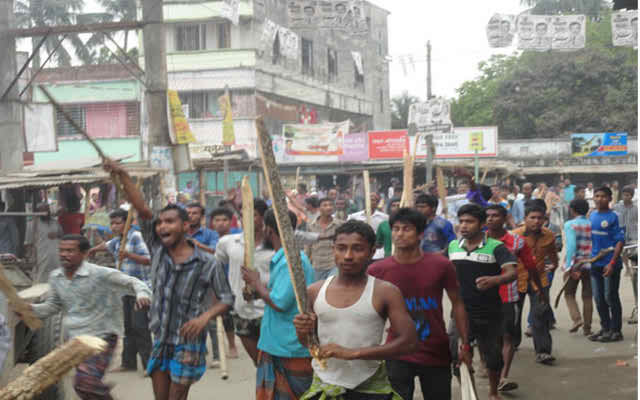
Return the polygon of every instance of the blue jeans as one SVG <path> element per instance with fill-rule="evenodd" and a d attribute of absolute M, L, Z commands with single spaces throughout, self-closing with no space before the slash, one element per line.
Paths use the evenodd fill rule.
<path fill-rule="evenodd" d="M 602 276 L 604 267 L 592 267 L 591 272 L 591 277 L 593 296 L 601 322 L 601 328 L 607 331 L 620 332 L 622 327 L 622 307 L 619 295 L 619 290 L 622 266 L 621 268 L 620 260 L 614 267 L 613 273 L 607 277 Z"/>

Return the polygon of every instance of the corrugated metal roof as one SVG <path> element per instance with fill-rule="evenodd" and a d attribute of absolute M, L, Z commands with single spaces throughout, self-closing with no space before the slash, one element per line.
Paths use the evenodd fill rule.
<path fill-rule="evenodd" d="M 111 182 L 110 175 L 100 168 L 90 168 L 88 169 L 76 169 L 48 171 L 26 171 L 0 176 L 0 190 L 6 189 L 27 188 L 43 188 L 56 186 L 73 183 L 84 184 L 93 184 Z M 130 175 L 134 177 L 146 179 L 166 172 L 165 170 L 148 168 L 141 168 L 131 169 L 127 168 Z"/>
<path fill-rule="evenodd" d="M 133 79 L 131 80 L 86 82 L 54 84 L 44 84 L 58 103 L 95 103 L 108 102 L 131 101 L 138 101 L 141 96 L 139 84 Z M 36 87 L 33 94 L 33 102 L 48 102 L 48 100 L 40 90 Z"/>

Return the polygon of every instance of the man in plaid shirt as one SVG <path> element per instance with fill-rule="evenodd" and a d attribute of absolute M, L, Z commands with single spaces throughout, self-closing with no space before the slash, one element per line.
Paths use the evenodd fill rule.
<path fill-rule="evenodd" d="M 130 229 L 128 233 L 125 248 L 120 252 L 122 237 L 127 218 L 128 212 L 122 209 L 117 209 L 110 214 L 110 227 L 116 237 L 89 250 L 89 255 L 99 251 L 107 251 L 112 254 L 116 262 L 116 267 L 127 275 L 137 278 L 150 287 L 150 255 L 147 247 L 140 232 Z M 144 368 L 147 365 L 151 350 L 151 335 L 149 329 L 148 309 L 135 309 L 136 297 L 127 295 L 122 297 L 124 322 L 124 335 L 121 366 L 111 372 L 137 371 L 137 355 L 139 354 Z"/>
<path fill-rule="evenodd" d="M 541 287 L 540 279 L 536 267 L 535 257 L 523 238 L 518 235 L 506 231 L 504 227 L 507 219 L 507 210 L 501 205 L 495 204 L 487 206 L 487 235 L 502 242 L 508 250 L 517 257 L 517 267 L 518 279 L 510 283 L 501 285 L 499 291 L 503 305 L 503 358 L 504 364 L 501 374 L 498 390 L 503 391 L 510 391 L 518 388 L 518 384 L 508 378 L 510 369 L 515 353 L 515 344 L 521 333 L 517 323 L 519 294 L 518 287 L 520 279 L 527 285 L 530 276 L 537 287 Z M 540 301 L 549 301 L 545 299 Z"/>

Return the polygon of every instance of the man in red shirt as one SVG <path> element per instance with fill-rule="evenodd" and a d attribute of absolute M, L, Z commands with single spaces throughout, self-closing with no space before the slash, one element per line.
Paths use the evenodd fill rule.
<path fill-rule="evenodd" d="M 462 343 L 458 357 L 471 368 L 471 355 L 468 337 L 467 315 L 460 295 L 455 271 L 451 262 L 439 253 L 423 253 L 420 244 L 426 223 L 424 215 L 414 209 L 402 208 L 390 218 L 389 222 L 392 230 L 392 240 L 395 247 L 394 255 L 371 265 L 368 271 L 370 275 L 392 283 L 399 288 L 403 296 L 410 315 L 414 321 L 418 336 L 418 349 L 412 354 L 397 357 L 386 361 L 389 376 L 393 389 L 405 399 L 413 399 L 415 376 L 419 378 L 424 398 L 432 400 L 451 400 L 451 357 L 448 338 L 443 317 L 442 296 L 445 289 L 452 304 L 454 319 L 459 330 Z M 392 341 L 396 334 L 391 330 L 387 339 Z"/>
<path fill-rule="evenodd" d="M 501 285 L 499 291 L 503 305 L 503 348 L 502 352 L 504 364 L 501 373 L 498 390 L 504 392 L 518 389 L 518 384 L 508 378 L 510 369 L 515 353 L 515 339 L 521 335 L 517 322 L 517 305 L 519 298 L 518 281 L 523 279 L 528 281 L 529 277 L 536 283 L 536 287 L 541 287 L 540 279 L 537 272 L 535 258 L 532 251 L 527 245 L 524 239 L 518 235 L 508 232 L 504 227 L 507 220 L 507 210 L 502 205 L 494 204 L 488 206 L 486 210 L 487 218 L 486 224 L 487 228 L 487 235 L 502 242 L 508 250 L 512 252 L 517 258 L 517 269 L 518 279 L 510 283 Z"/>

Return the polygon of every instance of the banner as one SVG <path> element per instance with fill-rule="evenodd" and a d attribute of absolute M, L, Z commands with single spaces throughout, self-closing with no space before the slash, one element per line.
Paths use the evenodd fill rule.
<path fill-rule="evenodd" d="M 294 60 L 298 60 L 299 46 L 299 36 L 293 31 L 284 27 L 279 27 L 278 32 L 280 41 L 281 49 L 282 54 L 287 58 Z"/>
<path fill-rule="evenodd" d="M 217 99 L 220 107 L 220 110 L 223 116 L 223 125 L 222 144 L 225 146 L 232 146 L 236 144 L 235 136 L 232 113 L 232 107 L 229 94 L 228 88 L 225 88 L 225 93 Z"/>
<path fill-rule="evenodd" d="M 612 31 L 613 45 L 616 46 L 629 47 L 638 48 L 638 35 L 637 26 L 638 10 L 629 10 L 627 11 L 621 11 L 613 12 L 611 21 L 612 23 Z"/>
<path fill-rule="evenodd" d="M 221 16 L 229 20 L 236 26 L 239 24 L 239 4 L 240 0 L 224 0 L 221 5 Z"/>
<path fill-rule="evenodd" d="M 486 30 L 487 37 L 490 47 L 497 48 L 507 47 L 511 46 L 516 32 L 516 19 L 515 15 L 505 14 L 500 14 L 496 13 L 491 18 L 488 23 Z"/>
<path fill-rule="evenodd" d="M 551 27 L 553 35 L 552 45 L 552 49 L 557 50 L 577 50 L 585 47 L 586 29 L 586 19 L 585 15 L 567 15 L 565 16 L 554 16 L 552 22 Z"/>
<path fill-rule="evenodd" d="M 405 150 L 408 153 L 410 150 L 408 136 L 406 130 L 395 130 L 393 131 L 371 131 L 368 133 L 369 149 L 369 159 L 373 160 L 394 159 L 403 159 Z"/>
<path fill-rule="evenodd" d="M 360 162 L 368 160 L 369 156 L 367 134 L 365 131 L 360 133 L 353 133 L 349 134 L 344 137 L 344 153 L 337 158 L 341 162 Z"/>
<path fill-rule="evenodd" d="M 290 0 L 288 3 L 289 26 L 293 29 L 324 29 L 343 30 L 353 34 L 365 34 L 369 29 L 364 11 L 364 0 L 337 1 L 323 0 Z"/>
<path fill-rule="evenodd" d="M 550 27 L 552 20 L 552 16 L 536 15 L 523 15 L 518 18 L 517 28 L 518 36 L 518 49 L 526 50 L 543 51 L 550 50 L 552 46 L 553 36 L 553 32 Z"/>
<path fill-rule="evenodd" d="M 174 90 L 167 90 L 167 103 L 169 120 L 169 132 L 172 143 L 177 144 L 187 144 L 196 142 L 195 136 L 193 134 L 183 111 L 183 108 L 177 92 Z"/>
<path fill-rule="evenodd" d="M 628 151 L 627 142 L 627 133 L 579 133 L 571 135 L 571 147 L 572 157 L 584 157 L 607 156 L 626 156 Z"/>
<path fill-rule="evenodd" d="M 285 124 L 283 127 L 283 135 L 273 138 L 274 146 L 274 152 L 279 163 L 322 162 L 338 162 L 340 156 L 344 155 L 344 137 L 348 134 L 350 127 L 350 120 L 339 123 L 324 123 L 311 125 L 305 124 Z"/>
<path fill-rule="evenodd" d="M 471 158 L 475 157 L 475 150 L 478 149 L 478 157 L 488 158 L 489 157 L 497 157 L 498 153 L 498 131 L 497 127 L 456 127 L 449 133 L 433 132 L 433 142 L 435 149 L 435 159 Z M 420 135 L 418 139 L 418 147 L 415 154 L 417 158 L 426 158 L 426 144 L 425 135 Z M 415 141 L 415 137 L 409 138 L 412 153 L 414 151 Z"/>
<path fill-rule="evenodd" d="M 29 103 L 24 106 L 24 125 L 26 148 L 26 152 L 58 152 L 58 146 L 56 132 L 56 117 L 54 108 L 51 103 Z"/>
<path fill-rule="evenodd" d="M 263 29 L 261 37 L 261 44 L 263 48 L 271 49 L 272 47 L 279 29 L 279 25 L 269 19 L 265 18 L 263 25 Z"/>
<path fill-rule="evenodd" d="M 439 97 L 440 98 L 435 98 L 422 103 L 415 103 L 411 105 L 409 111 L 408 124 L 415 124 L 418 132 L 423 132 L 437 130 L 449 131 L 451 126 L 450 105 L 447 99 Z"/>

